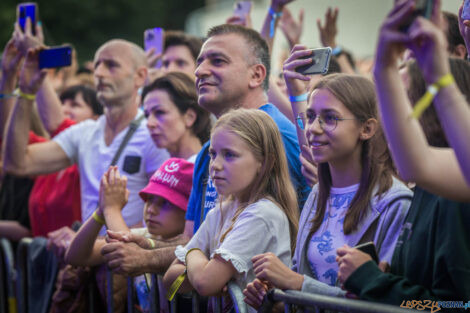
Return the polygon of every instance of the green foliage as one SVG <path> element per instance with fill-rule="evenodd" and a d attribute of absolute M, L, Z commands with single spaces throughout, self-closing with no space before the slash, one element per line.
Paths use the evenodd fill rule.
<path fill-rule="evenodd" d="M 77 49 L 78 57 L 81 62 L 92 59 L 95 51 L 104 42 L 113 38 L 124 38 L 143 46 L 143 33 L 145 29 L 158 26 L 167 29 L 183 29 L 186 16 L 192 11 L 204 5 L 204 0 L 155 0 L 151 1 L 139 0 L 38 0 L 40 18 L 44 28 L 47 45 L 59 45 L 65 43 L 70 43 Z M 0 44 L 2 48 L 11 36 L 16 18 L 16 1 L 8 0 L 1 0 L 0 5 Z"/>

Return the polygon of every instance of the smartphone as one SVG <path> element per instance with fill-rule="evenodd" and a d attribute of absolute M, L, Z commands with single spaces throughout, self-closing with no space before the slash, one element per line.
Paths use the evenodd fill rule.
<path fill-rule="evenodd" d="M 365 242 L 367 243 L 360 244 L 354 247 L 354 248 L 359 250 L 371 256 L 372 260 L 378 264 L 379 262 L 379 260 L 377 252 L 375 246 L 373 242 Z"/>
<path fill-rule="evenodd" d="M 156 54 L 163 53 L 164 37 L 164 32 L 163 28 L 158 27 L 154 28 L 148 29 L 144 31 L 144 46 L 146 52 L 152 48 L 154 48 Z M 157 65 L 156 63 L 155 68 L 161 68 L 162 65 L 161 60 L 158 60 Z"/>
<path fill-rule="evenodd" d="M 62 46 L 58 47 L 53 47 L 39 51 L 39 69 L 48 68 L 53 68 L 69 66 L 71 65 L 72 53 L 72 48 L 69 46 Z"/>
<path fill-rule="evenodd" d="M 249 14 L 251 11 L 252 3 L 251 1 L 237 1 L 235 4 L 233 14 L 245 20 L 246 14 Z"/>
<path fill-rule="evenodd" d="M 415 18 L 419 16 L 425 17 L 426 19 L 430 19 L 432 14 L 432 12 L 434 5 L 434 0 L 415 0 L 415 9 L 412 15 L 404 22 L 400 28 L 401 32 L 406 32 L 411 24 L 412 24 Z"/>
<path fill-rule="evenodd" d="M 32 33 L 35 35 L 36 34 L 37 12 L 37 5 L 38 4 L 30 2 L 32 3 L 22 3 L 18 5 L 17 10 L 17 16 L 18 22 L 23 32 L 25 31 L 25 27 L 28 16 L 31 20 L 32 29 Z"/>
<path fill-rule="evenodd" d="M 462 20 L 470 20 L 470 0 L 465 0 L 462 12 Z"/>
<path fill-rule="evenodd" d="M 312 62 L 308 64 L 300 66 L 296 68 L 296 72 L 306 75 L 319 74 L 326 74 L 328 71 L 329 64 L 332 52 L 332 49 L 329 47 L 323 47 L 325 48 L 311 49 L 312 53 L 302 58 L 303 59 L 308 59 L 308 58 L 312 59 Z"/>

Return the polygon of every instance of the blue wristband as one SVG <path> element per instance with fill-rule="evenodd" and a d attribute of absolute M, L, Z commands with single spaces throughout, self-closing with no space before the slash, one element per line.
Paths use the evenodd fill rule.
<path fill-rule="evenodd" d="M 332 54 L 333 56 L 337 56 L 343 52 L 342 49 L 342 47 L 338 45 L 339 46 L 337 46 L 333 49 L 332 50 Z"/>
<path fill-rule="evenodd" d="M 281 17 L 282 15 L 282 11 L 280 12 L 275 12 L 273 8 L 271 6 L 269 9 L 269 13 L 271 17 L 270 28 L 270 38 L 273 38 L 274 36 L 275 23 L 276 19 Z"/>
<path fill-rule="evenodd" d="M 308 97 L 308 93 L 306 93 L 296 96 L 289 96 L 290 103 L 291 102 L 296 102 L 307 101 Z"/>

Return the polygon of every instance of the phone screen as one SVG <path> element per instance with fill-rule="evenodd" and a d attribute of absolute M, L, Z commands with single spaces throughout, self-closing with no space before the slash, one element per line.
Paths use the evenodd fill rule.
<path fill-rule="evenodd" d="M 405 32 L 407 31 L 409 27 L 413 22 L 416 17 L 421 16 L 426 18 L 429 19 L 431 18 L 432 12 L 434 5 L 434 0 L 415 0 L 415 9 L 412 15 L 409 16 L 409 17 L 403 24 L 400 28 L 400 31 Z"/>
<path fill-rule="evenodd" d="M 39 54 L 39 69 L 46 68 L 53 68 L 69 66 L 71 65 L 72 54 L 72 50 L 70 46 L 63 46 L 59 47 L 55 47 L 47 49 L 41 50 Z"/>
<path fill-rule="evenodd" d="M 463 20 L 470 20 L 470 0 L 465 0 L 462 12 L 462 16 L 461 16 Z"/>
<path fill-rule="evenodd" d="M 155 54 L 159 54 L 163 53 L 164 37 L 163 39 L 164 33 L 164 32 L 163 28 L 158 27 L 154 28 L 145 30 L 144 35 L 144 47 L 146 52 L 152 48 L 156 49 L 155 50 Z M 160 69 L 162 64 L 160 59 L 159 59 L 155 67 Z"/>
<path fill-rule="evenodd" d="M 17 11 L 18 18 L 18 22 L 20 26 L 23 31 L 25 30 L 26 21 L 28 17 L 31 19 L 32 29 L 33 34 L 35 34 L 36 28 L 36 16 L 37 12 L 36 7 L 38 6 L 34 3 L 24 3 L 18 5 L 18 13 Z"/>
<path fill-rule="evenodd" d="M 296 72 L 306 75 L 319 74 L 326 74 L 328 71 L 329 64 L 332 51 L 331 47 L 324 47 L 326 48 L 312 49 L 312 54 L 306 56 L 302 59 L 308 59 L 309 57 L 313 61 L 309 64 L 303 65 L 296 68 Z"/>

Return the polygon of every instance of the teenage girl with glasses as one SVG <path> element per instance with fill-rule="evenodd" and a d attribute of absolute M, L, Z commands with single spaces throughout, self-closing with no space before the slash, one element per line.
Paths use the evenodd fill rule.
<path fill-rule="evenodd" d="M 352 246 L 373 240 L 380 259 L 390 260 L 404 219 L 411 201 L 412 193 L 405 185 L 393 177 L 393 170 L 377 117 L 377 105 L 373 82 L 359 76 L 340 74 L 333 74 L 325 77 L 317 83 L 309 95 L 305 92 L 310 78 L 295 71 L 296 67 L 307 64 L 311 60 L 300 58 L 311 53 L 302 46 L 296 46 L 284 64 L 284 75 L 295 113 L 300 106 L 307 107 L 305 125 L 308 148 L 318 166 L 318 183 L 312 189 L 301 215 L 292 270 L 283 265 L 274 255 L 267 253 L 255 256 L 252 260 L 257 279 L 244 290 L 245 301 L 253 307 L 258 307 L 263 294 L 269 286 L 284 289 L 291 289 L 333 296 L 343 296 L 347 295 L 337 284 L 338 265 L 335 261 L 337 249 L 345 244 Z M 303 123 L 296 123 L 300 128 Z"/>

